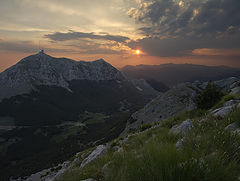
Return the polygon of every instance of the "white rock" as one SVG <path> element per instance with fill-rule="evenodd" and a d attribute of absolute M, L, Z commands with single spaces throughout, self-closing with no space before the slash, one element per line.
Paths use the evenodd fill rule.
<path fill-rule="evenodd" d="M 230 89 L 232 89 L 238 87 L 240 85 L 240 81 L 239 80 L 235 82 L 232 84 L 231 83 Z"/>
<path fill-rule="evenodd" d="M 80 181 L 97 181 L 91 178 L 83 180 Z"/>
<path fill-rule="evenodd" d="M 229 78 L 217 81 L 214 81 L 214 84 L 221 88 L 223 90 L 229 90 L 232 86 L 233 88 L 233 85 L 234 83 L 239 81 L 239 79 L 235 77 L 231 77 Z"/>
<path fill-rule="evenodd" d="M 87 158 L 83 160 L 80 167 L 82 168 L 89 163 L 94 160 L 105 154 L 106 154 L 107 150 L 107 147 L 104 145 L 99 145 Z"/>
<path fill-rule="evenodd" d="M 69 161 L 65 161 L 62 165 L 61 163 L 62 168 L 52 177 L 46 180 L 47 181 L 53 181 L 58 179 L 62 177 L 63 175 L 68 169 L 71 165 L 71 162 Z"/>
<path fill-rule="evenodd" d="M 213 111 L 212 112 L 213 115 L 217 117 L 221 117 L 222 118 L 228 114 L 233 110 L 233 106 L 224 106 L 226 107 L 222 107 L 217 109 Z"/>
<path fill-rule="evenodd" d="M 129 137 L 127 135 L 126 138 L 125 136 L 123 140 L 119 140 L 119 144 L 121 145 L 127 142 Z"/>
<path fill-rule="evenodd" d="M 80 159 L 78 157 L 76 158 L 75 158 L 71 164 L 72 165 L 74 165 L 79 162 Z"/>
<path fill-rule="evenodd" d="M 240 134 L 240 126 L 237 122 L 233 122 L 235 123 L 229 124 L 226 128 L 225 126 L 225 130 L 229 131 L 233 133 Z"/>
<path fill-rule="evenodd" d="M 233 106 L 239 103 L 239 100 L 230 100 L 224 103 L 224 107 L 229 106 Z"/>
<path fill-rule="evenodd" d="M 184 138 L 182 138 L 178 140 L 176 144 L 176 148 L 179 150 L 182 149 L 184 140 Z"/>
<path fill-rule="evenodd" d="M 123 148 L 119 146 L 115 146 L 111 149 L 115 152 L 120 152 L 118 150 L 122 149 Z"/>
<path fill-rule="evenodd" d="M 232 89 L 231 90 L 230 94 L 236 94 L 240 92 L 240 86 L 236 87 Z"/>
<path fill-rule="evenodd" d="M 179 125 L 176 125 L 171 128 L 170 133 L 175 134 L 183 134 L 183 135 L 187 133 L 188 131 L 194 127 L 191 120 L 189 119 L 186 120 Z"/>

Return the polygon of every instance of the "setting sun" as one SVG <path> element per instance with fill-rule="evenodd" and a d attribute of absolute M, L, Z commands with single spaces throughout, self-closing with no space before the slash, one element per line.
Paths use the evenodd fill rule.
<path fill-rule="evenodd" d="M 140 55 L 139 54 L 141 53 L 140 50 L 136 50 L 136 54 Z"/>

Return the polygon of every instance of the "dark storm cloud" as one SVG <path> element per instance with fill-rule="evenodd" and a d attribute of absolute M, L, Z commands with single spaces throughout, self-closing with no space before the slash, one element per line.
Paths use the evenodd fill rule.
<path fill-rule="evenodd" d="M 80 32 L 70 31 L 66 33 L 56 32 L 52 34 L 48 34 L 44 36 L 44 37 L 54 41 L 65 41 L 70 40 L 83 39 L 87 38 L 89 39 L 93 39 L 108 40 L 122 43 L 129 39 L 128 37 L 122 36 L 108 35 L 110 34 L 104 35 L 97 35 L 93 33 L 88 33 Z"/>
<path fill-rule="evenodd" d="M 137 21 L 143 23 L 150 25 L 150 27 L 146 27 L 141 29 L 145 33 L 149 34 L 149 28 L 152 30 L 151 33 L 157 33 L 160 35 L 170 34 L 171 35 L 186 35 L 186 33 L 195 34 L 200 33 L 202 34 L 207 33 L 211 33 L 224 32 L 230 29 L 236 29 L 240 28 L 240 0 L 207 0 L 203 1 L 189 0 L 182 1 L 164 0 L 155 0 L 151 1 L 147 0 L 143 0 L 140 4 L 138 9 L 131 9 L 128 14 Z"/>
<path fill-rule="evenodd" d="M 139 7 L 134 9 L 129 10 L 128 15 L 136 20 L 136 22 L 141 23 L 143 26 L 139 29 L 146 38 L 135 41 L 131 41 L 129 44 L 130 47 L 142 47 L 144 51 L 152 55 L 159 56 L 174 56 L 185 55 L 191 53 L 193 49 L 202 48 L 240 48 L 240 0 L 204 0 L 200 1 L 194 0 L 187 0 L 183 1 L 177 0 L 143 0 L 139 2 Z"/>

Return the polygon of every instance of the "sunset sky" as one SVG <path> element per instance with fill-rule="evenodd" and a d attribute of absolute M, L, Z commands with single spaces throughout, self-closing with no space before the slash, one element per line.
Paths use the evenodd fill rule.
<path fill-rule="evenodd" d="M 0 0 L 0 72 L 14 64 L 22 58 L 31 54 L 37 53 L 41 48 L 45 49 L 46 53 L 58 57 L 66 57 L 78 60 L 84 60 L 88 61 L 103 58 L 116 67 L 121 67 L 125 65 L 148 64 L 177 63 L 187 63 L 211 65 L 226 65 L 236 67 L 240 67 L 240 0 Z M 140 49 L 140 53 L 135 52 Z"/>

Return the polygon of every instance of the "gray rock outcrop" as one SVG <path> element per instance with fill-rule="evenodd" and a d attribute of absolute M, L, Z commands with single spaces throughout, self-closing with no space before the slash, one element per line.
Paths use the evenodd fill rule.
<path fill-rule="evenodd" d="M 225 102 L 223 106 L 223 107 L 218 108 L 214 110 L 211 112 L 213 115 L 214 116 L 223 118 L 224 117 L 228 114 L 236 107 L 238 107 L 240 101 L 238 100 L 230 100 L 226 102 Z"/>
<path fill-rule="evenodd" d="M 231 78 L 223 79 L 218 81 L 214 81 L 215 86 L 216 85 L 223 91 L 229 90 L 235 88 L 240 82 L 240 80 L 238 78 L 234 77 L 229 77 Z"/>
<path fill-rule="evenodd" d="M 222 118 L 228 114 L 233 110 L 233 106 L 224 106 L 226 107 L 221 107 L 217 109 L 216 109 L 213 111 L 212 112 L 213 115 L 217 117 L 221 117 Z"/>
<path fill-rule="evenodd" d="M 134 129 L 139 127 L 143 124 L 154 123 L 170 117 L 175 115 L 178 113 L 183 112 L 181 111 L 191 110 L 195 108 L 194 97 L 196 96 L 196 92 L 194 88 L 189 86 L 188 84 L 181 84 L 171 89 L 165 93 L 159 96 L 150 102 L 142 109 L 134 113 L 131 117 L 131 121 L 128 122 L 125 130 L 122 134 L 129 132 L 129 130 Z"/>
<path fill-rule="evenodd" d="M 184 135 L 190 130 L 194 127 L 192 121 L 189 119 L 186 120 L 179 125 L 176 125 L 171 128 L 169 132 L 172 134 L 177 134 L 175 135 L 179 134 Z"/>
<path fill-rule="evenodd" d="M 92 152 L 88 157 L 83 160 L 80 167 L 82 168 L 92 161 L 100 157 L 100 156 L 104 156 L 102 155 L 106 154 L 107 150 L 107 147 L 104 145 L 98 145 L 100 146 L 96 146 L 98 147 L 93 151 Z"/>
<path fill-rule="evenodd" d="M 184 138 L 182 138 L 178 140 L 176 144 L 176 148 L 179 150 L 181 150 L 183 146 Z"/>
<path fill-rule="evenodd" d="M 225 126 L 225 130 L 229 131 L 233 133 L 240 134 L 240 125 L 236 122 L 229 124 L 226 128 Z"/>
<path fill-rule="evenodd" d="M 230 94 L 236 94 L 240 92 L 240 86 L 236 87 L 232 89 L 231 90 Z"/>
<path fill-rule="evenodd" d="M 83 181 L 97 181 L 95 179 L 89 178 L 90 179 L 80 180 Z"/>
<path fill-rule="evenodd" d="M 228 106 L 234 106 L 240 102 L 239 100 L 230 100 L 226 102 L 225 102 L 223 106 L 225 107 Z"/>

